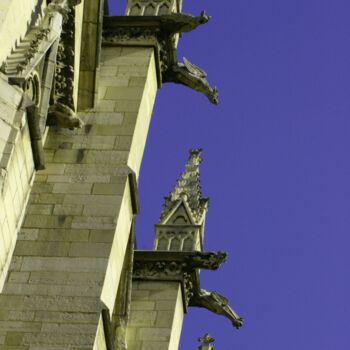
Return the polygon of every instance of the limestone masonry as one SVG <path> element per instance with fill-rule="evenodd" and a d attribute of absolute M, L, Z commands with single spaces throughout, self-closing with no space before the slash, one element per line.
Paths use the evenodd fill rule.
<path fill-rule="evenodd" d="M 182 0 L 127 0 L 125 16 L 108 16 L 108 4 L 102 0 L 12 0 L 0 2 L 0 310 L 0 350 L 169 350 L 178 349 L 183 317 L 192 306 L 201 307 L 228 318 L 237 329 L 242 325 L 242 319 L 229 307 L 227 299 L 216 291 L 210 292 L 200 288 L 199 269 L 217 269 L 226 258 L 226 253 L 203 252 L 204 224 L 209 199 L 203 197 L 199 189 L 199 165 L 201 161 L 201 150 L 191 150 L 184 172 L 170 196 L 166 198 L 159 222 L 155 227 L 154 250 L 144 251 L 135 249 L 135 218 L 139 211 L 137 186 L 140 167 L 157 90 L 166 82 L 182 84 L 205 95 L 211 104 L 218 104 L 218 90 L 207 82 L 205 72 L 188 61 L 178 62 L 176 50 L 181 32 L 190 32 L 210 20 L 203 11 L 198 17 L 182 13 Z M 212 339 L 207 333 L 200 341 L 202 350 L 212 349 Z"/>

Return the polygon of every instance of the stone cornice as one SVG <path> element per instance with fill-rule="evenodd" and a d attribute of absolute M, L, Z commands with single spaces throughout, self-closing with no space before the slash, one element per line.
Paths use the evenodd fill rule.
<path fill-rule="evenodd" d="M 177 45 L 178 37 L 184 32 L 192 31 L 202 24 L 207 23 L 210 18 L 203 11 L 200 16 L 193 16 L 188 14 L 176 13 L 154 16 L 118 16 L 104 17 L 102 41 L 102 45 L 109 46 L 129 46 L 154 47 L 158 85 L 159 89 L 163 82 L 171 82 L 185 85 L 194 90 L 202 92 L 214 104 L 218 104 L 218 92 L 216 88 L 212 89 L 207 81 L 205 72 L 189 62 L 188 60 L 184 59 L 184 63 L 179 63 L 177 57 Z"/>
<path fill-rule="evenodd" d="M 200 288 L 199 269 L 209 269 L 214 270 L 218 269 L 221 264 L 226 261 L 227 254 L 222 252 L 215 253 L 213 252 L 201 252 L 161 251 L 155 251 L 135 250 L 134 255 L 134 259 L 133 280 L 176 281 L 181 283 L 183 298 L 183 305 L 186 313 L 191 299 Z"/>

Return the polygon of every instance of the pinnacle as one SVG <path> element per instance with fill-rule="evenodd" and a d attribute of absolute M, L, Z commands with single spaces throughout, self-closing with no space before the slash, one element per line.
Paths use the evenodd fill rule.
<path fill-rule="evenodd" d="M 209 198 L 202 197 L 201 189 L 199 175 L 199 165 L 202 161 L 201 153 L 203 149 L 190 149 L 189 153 L 190 153 L 189 157 L 185 166 L 185 172 L 181 173 L 176 185 L 174 186 L 174 190 L 170 192 L 170 196 L 165 198 L 165 202 L 163 206 L 164 210 L 162 211 L 160 221 L 167 215 L 178 202 L 180 200 L 186 201 L 193 215 L 196 222 L 199 222 L 207 208 L 209 202 Z"/>

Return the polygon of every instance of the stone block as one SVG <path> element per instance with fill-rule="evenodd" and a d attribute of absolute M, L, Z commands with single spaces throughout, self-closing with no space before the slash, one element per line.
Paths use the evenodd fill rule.
<path fill-rule="evenodd" d="M 35 344 L 59 345 L 81 345 L 92 346 L 95 338 L 95 334 L 64 334 L 50 333 L 46 333 L 40 332 L 42 333 L 25 333 L 23 340 L 24 343 Z"/>
<path fill-rule="evenodd" d="M 113 217 L 83 216 L 74 216 L 72 224 L 72 228 L 79 229 L 115 229 L 116 225 L 115 221 Z"/>
<path fill-rule="evenodd" d="M 62 333 L 71 334 L 75 334 L 94 333 L 95 330 L 96 332 L 96 325 L 92 324 L 80 324 L 70 323 L 68 322 L 64 324 L 60 323 L 44 323 L 42 327 L 42 332 Z"/>
<path fill-rule="evenodd" d="M 107 136 L 99 136 L 86 135 L 82 136 L 76 136 L 74 137 L 74 141 L 72 147 L 74 149 L 98 149 L 102 150 L 107 149 L 112 149 L 115 142 L 115 137 L 113 136 L 105 137 Z"/>
<path fill-rule="evenodd" d="M 34 318 L 35 313 L 31 311 L 9 311 L 8 315 L 8 319 L 10 320 L 17 321 L 32 321 Z"/>
<path fill-rule="evenodd" d="M 96 106 L 96 111 L 101 112 L 114 112 L 115 108 L 115 101 L 111 100 L 99 100 Z"/>
<path fill-rule="evenodd" d="M 111 245 L 106 243 L 71 243 L 70 249 L 69 252 L 69 256 L 76 257 L 108 257 L 110 253 L 111 247 Z"/>
<path fill-rule="evenodd" d="M 163 300 L 168 300 L 172 301 L 177 299 L 176 298 L 178 293 L 178 288 L 168 288 L 165 286 L 160 285 L 158 290 L 150 290 L 150 292 L 149 296 L 150 300 L 154 300 L 158 301 Z M 174 282 L 174 284 L 176 283 L 177 285 L 177 287 L 179 287 L 179 283 L 176 282 Z"/>
<path fill-rule="evenodd" d="M 93 184 L 85 183 L 55 183 L 54 185 L 53 183 L 52 193 L 66 193 L 73 194 L 71 193 L 82 194 L 87 194 L 91 193 L 92 185 Z"/>
<path fill-rule="evenodd" d="M 43 228 L 70 228 L 72 223 L 72 218 L 73 217 L 64 215 L 56 216 L 47 216 L 37 215 L 29 214 L 31 215 L 26 215 L 26 217 L 23 225 L 24 227 Z"/>
<path fill-rule="evenodd" d="M 94 184 L 93 186 L 92 193 L 95 194 L 110 194 L 123 195 L 125 188 L 125 183 L 112 183 L 110 184 Z"/>
<path fill-rule="evenodd" d="M 106 97 L 106 91 L 110 89 L 110 87 L 123 87 L 125 88 L 129 86 L 129 77 L 127 76 L 117 77 L 119 76 L 106 76 L 102 75 L 99 80 L 100 88 L 104 90 L 104 94 L 102 95 L 101 93 L 101 98 L 106 99 L 113 99 L 115 98 Z M 116 97 L 118 97 L 117 94 Z"/>
<path fill-rule="evenodd" d="M 101 164 L 126 164 L 128 156 L 128 152 L 116 150 L 112 151 L 106 150 L 102 151 L 96 150 L 88 150 L 86 153 L 86 157 L 84 162 L 90 163 Z"/>
<path fill-rule="evenodd" d="M 100 316 L 100 312 L 91 313 L 81 312 L 66 312 L 56 311 L 58 312 L 52 311 L 37 311 L 35 314 L 35 320 L 45 322 L 74 323 L 97 323 Z"/>
<path fill-rule="evenodd" d="M 146 82 L 146 77 L 130 77 L 129 84 L 129 86 L 131 86 L 144 87 Z"/>
<path fill-rule="evenodd" d="M 54 158 L 53 158 L 55 163 L 73 163 L 73 164 L 77 163 L 81 163 L 84 161 L 85 151 L 83 150 L 58 149 L 55 153 Z"/>
<path fill-rule="evenodd" d="M 11 346 L 18 345 L 22 345 L 23 337 L 23 333 L 15 332 L 9 332 L 11 331 L 7 332 L 5 339 L 5 344 L 8 345 L 13 345 Z M 2 329 L 5 330 L 6 330 L 6 327 Z M 1 322 L 0 324 L 1 326 Z"/>
<path fill-rule="evenodd" d="M 83 215 L 86 216 L 116 216 L 117 212 L 117 208 L 113 207 L 115 206 L 108 205 L 110 206 L 100 205 L 94 205 L 96 206 L 90 205 L 85 205 L 84 208 Z"/>
<path fill-rule="evenodd" d="M 130 136 L 121 136 L 117 138 L 116 148 L 119 150 L 127 151 L 131 149 L 130 148 L 132 143 L 132 137 Z"/>
<path fill-rule="evenodd" d="M 87 113 L 81 116 L 81 118 L 87 126 L 88 125 L 118 125 L 122 124 L 124 118 L 123 114 L 119 113 L 103 113 L 99 112 L 101 113 Z"/>
<path fill-rule="evenodd" d="M 46 164 L 46 169 L 40 171 L 40 175 L 55 175 L 62 174 L 64 173 L 65 165 L 63 164 L 50 163 Z"/>
<path fill-rule="evenodd" d="M 145 58 L 145 59 L 150 58 L 153 54 L 153 48 L 148 48 L 130 47 L 122 47 L 121 56 L 124 57 L 134 57 L 141 56 Z"/>
<path fill-rule="evenodd" d="M 139 110 L 140 106 L 140 101 L 135 99 L 119 99 L 115 100 L 115 112 L 136 112 Z"/>
<path fill-rule="evenodd" d="M 15 272 L 11 272 L 8 279 L 8 283 L 23 283 L 28 281 L 29 279 L 29 272 L 17 272 L 13 271 Z"/>
<path fill-rule="evenodd" d="M 110 179 L 110 176 L 106 175 L 102 175 L 98 176 L 90 175 L 91 176 L 80 174 L 82 175 L 49 175 L 47 180 L 48 182 L 69 183 L 109 183 Z"/>
<path fill-rule="evenodd" d="M 34 214 L 47 215 L 51 215 L 53 210 L 53 205 L 51 204 L 33 204 L 27 207 L 27 214 Z"/>
<path fill-rule="evenodd" d="M 166 341 L 156 341 L 158 342 L 152 341 L 144 341 L 142 345 L 142 346 L 141 350 L 169 350 L 169 343 Z"/>
<path fill-rule="evenodd" d="M 115 235 L 115 230 L 90 230 L 90 236 L 89 241 L 92 242 L 110 243 L 112 242 Z"/>
<path fill-rule="evenodd" d="M 81 215 L 83 210 L 83 205 L 66 205 L 56 204 L 54 207 L 53 211 L 53 215 L 72 215 L 70 216 L 77 215 Z M 81 185 L 87 185 L 85 184 L 74 184 L 70 185 L 69 183 L 69 186 Z M 82 188 L 80 188 L 80 190 L 87 189 L 87 187 L 86 186 Z M 77 192 L 69 192 L 69 191 L 66 193 L 79 193 Z M 56 184 L 59 185 L 64 185 L 62 184 Z M 87 184 L 90 186 L 91 189 L 91 185 Z"/>
<path fill-rule="evenodd" d="M 150 341 L 169 341 L 170 337 L 171 330 L 167 328 L 159 328 L 151 327 L 149 328 L 140 328 L 139 331 L 139 339 L 141 339 L 145 341 L 149 340 Z"/>
<path fill-rule="evenodd" d="M 110 77 L 116 77 L 117 75 L 118 69 L 119 68 L 114 65 L 113 66 L 109 66 L 105 64 L 102 65 L 100 72 L 100 79 L 102 79 L 105 77 L 109 78 Z M 112 64 L 111 61 L 110 63 Z"/>
<path fill-rule="evenodd" d="M 60 296 L 24 296 L 23 309 L 26 310 L 57 311 L 80 312 L 96 312 L 100 310 L 102 306 L 99 298 L 93 297 Z"/>
<path fill-rule="evenodd" d="M 132 136 L 134 131 L 134 126 L 132 125 L 93 125 L 90 131 L 91 134 L 98 135 L 102 135 L 106 136 L 110 135 L 127 136 Z"/>
<path fill-rule="evenodd" d="M 18 240 L 35 240 L 39 237 L 38 236 L 39 229 L 33 228 L 22 228 L 19 232 L 18 236 Z M 31 206 L 29 206 L 27 207 L 27 211 L 28 213 L 31 207 Z"/>
<path fill-rule="evenodd" d="M 144 311 L 147 310 L 154 310 L 155 308 L 155 302 L 153 301 L 143 301 L 133 300 L 131 304 L 131 310 L 139 311 L 140 310 Z"/>
<path fill-rule="evenodd" d="M 10 331 L 20 331 L 18 330 L 30 332 L 33 331 L 40 331 L 40 330 L 42 326 L 41 322 L 36 322 L 16 321 L 0 321 L 0 329 L 3 331 L 8 331 L 7 334 L 13 333 Z M 8 345 L 17 345 L 15 344 L 9 344 L 8 342 Z"/>
<path fill-rule="evenodd" d="M 107 265 L 108 259 L 104 258 L 78 258 L 71 257 L 67 258 L 51 257 L 22 257 L 23 261 L 21 267 L 21 271 L 28 271 L 33 272 L 37 271 L 72 272 L 104 272 Z M 2 298 L 0 298 L 0 308 L 1 310 L 1 305 Z"/>
<path fill-rule="evenodd" d="M 106 93 L 104 97 L 105 100 L 138 100 L 142 97 L 144 89 L 142 87 L 132 86 L 134 87 L 117 86 L 108 86 L 107 89 Z M 126 86 L 127 86 L 128 82 L 126 82 Z"/>
<path fill-rule="evenodd" d="M 132 340 L 128 340 L 127 345 L 128 345 L 128 349 L 133 350 L 141 350 L 142 344 L 142 342 L 140 341 Z"/>
<path fill-rule="evenodd" d="M 30 204 L 34 203 L 57 204 L 62 204 L 64 200 L 65 196 L 64 194 L 57 194 L 45 193 L 41 193 L 39 194 L 34 194 L 30 196 L 29 202 Z"/>
<path fill-rule="evenodd" d="M 14 253 L 15 255 L 24 256 L 48 256 L 52 257 L 67 256 L 70 248 L 70 244 L 63 242 L 45 242 L 23 241 L 18 241 L 15 248 Z"/>
<path fill-rule="evenodd" d="M 156 310 L 174 310 L 174 303 L 169 303 L 169 301 L 156 301 Z"/>
<path fill-rule="evenodd" d="M 133 288 L 132 292 L 132 296 L 133 300 L 144 301 L 150 300 L 149 299 L 149 291 L 147 290 L 138 290 Z M 134 281 L 133 284 L 135 283 Z"/>
<path fill-rule="evenodd" d="M 172 312 L 166 311 L 157 311 L 157 315 L 155 325 L 157 327 L 167 327 L 171 328 L 173 323 L 174 315 Z"/>
<path fill-rule="evenodd" d="M 117 209 L 120 204 L 122 199 L 121 196 L 113 195 L 66 195 L 64 199 L 64 204 L 77 204 L 94 205 L 92 204 L 99 205 L 115 205 Z"/>
<path fill-rule="evenodd" d="M 157 312 L 156 311 L 152 311 L 146 310 L 148 311 L 142 311 L 132 312 L 130 316 L 130 326 L 143 326 L 152 327 L 154 324 L 157 316 Z"/>

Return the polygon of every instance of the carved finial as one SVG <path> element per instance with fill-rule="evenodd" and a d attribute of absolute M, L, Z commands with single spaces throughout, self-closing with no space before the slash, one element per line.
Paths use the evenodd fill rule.
<path fill-rule="evenodd" d="M 161 214 L 160 222 L 171 210 L 178 202 L 180 200 L 185 200 L 193 215 L 194 219 L 198 224 L 200 222 L 209 204 L 209 199 L 202 196 L 199 183 L 199 165 L 202 161 L 201 153 L 203 149 L 192 149 L 188 152 L 190 153 L 186 166 L 185 164 L 185 172 L 180 175 L 180 179 L 177 180 L 177 185 L 174 186 L 174 190 L 170 192 L 170 196 L 165 198 L 164 210 Z"/>
<path fill-rule="evenodd" d="M 203 338 L 198 338 L 198 342 L 199 340 L 201 342 L 201 346 L 198 347 L 199 350 L 215 350 L 215 347 L 210 344 L 216 340 L 210 336 L 209 333 L 206 333 Z"/>

